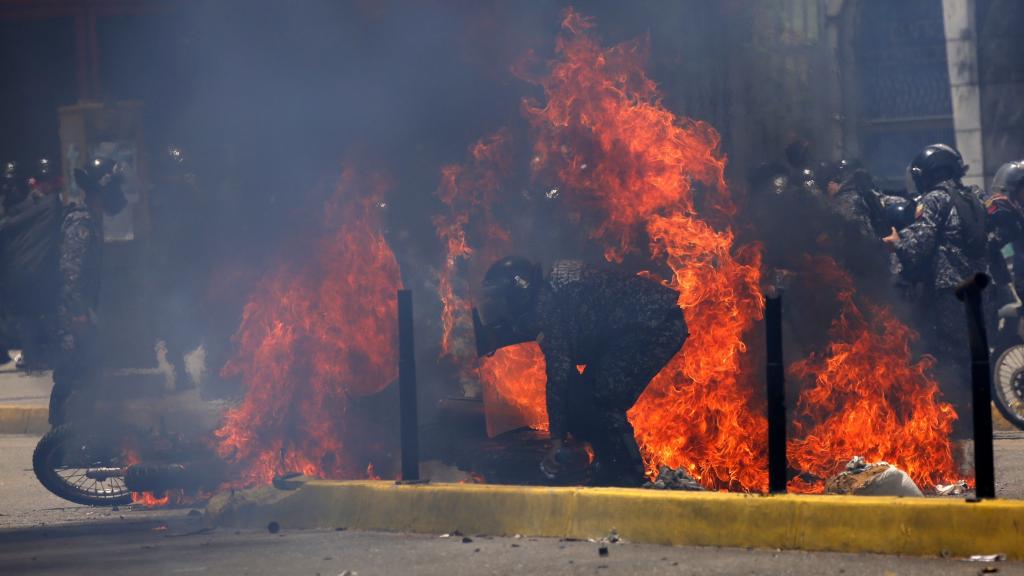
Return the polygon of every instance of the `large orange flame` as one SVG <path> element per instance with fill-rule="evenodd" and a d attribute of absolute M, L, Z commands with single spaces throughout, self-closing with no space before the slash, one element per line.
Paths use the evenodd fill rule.
<path fill-rule="evenodd" d="M 631 41 L 605 50 L 589 34 L 592 22 L 571 9 L 566 12 L 554 59 L 545 75 L 530 79 L 544 88 L 544 101 L 524 103 L 524 114 L 530 125 L 534 157 L 530 165 L 533 178 L 556 181 L 569 208 L 597 222 L 589 231 L 610 261 L 621 261 L 632 254 L 649 259 L 652 276 L 677 289 L 692 333 L 683 349 L 654 380 L 629 413 L 650 474 L 662 465 L 686 468 L 708 488 L 762 491 L 766 486 L 766 424 L 761 390 L 762 370 L 751 363 L 745 342 L 764 311 L 760 287 L 760 247 L 735 245 L 729 223 L 736 210 L 724 177 L 726 161 L 716 131 L 705 123 L 677 116 L 662 105 L 655 83 L 644 73 L 645 44 Z M 908 345 L 915 335 L 886 309 L 871 306 L 866 317 L 855 304 L 847 277 L 840 272 L 822 275 L 843 298 L 827 355 L 811 357 L 793 367 L 793 375 L 814 382 L 799 398 L 798 438 L 790 443 L 793 467 L 822 479 L 855 454 L 896 463 L 921 482 L 956 477 L 948 438 L 953 408 L 938 401 L 930 360 L 914 361 Z M 503 349 L 480 365 L 478 377 L 485 382 L 485 397 L 496 398 L 519 413 L 523 422 L 539 429 L 546 425 L 543 358 L 535 344 Z M 487 158 L 475 153 L 469 165 L 444 171 L 442 190 L 457 190 L 445 201 L 453 212 L 437 222 L 440 236 L 446 241 L 450 264 L 479 250 L 495 254 L 494 236 L 501 237 L 501 249 L 510 237 L 489 212 L 483 223 L 471 187 L 448 186 L 452 174 L 472 173 L 500 177 L 500 172 L 486 169 Z M 446 336 L 457 326 L 468 326 L 468 303 L 444 291 Z M 443 271 L 449 288 L 458 274 L 479 280 L 479 273 L 450 266 Z M 486 231 L 476 243 L 465 241 L 470 222 Z M 499 186 L 490 180 L 482 189 L 492 196 Z M 793 488 L 816 491 L 822 486 L 797 483 Z M 453 235 L 444 223 L 455 223 L 459 233 Z M 460 210 L 453 199 L 458 197 L 469 209 Z"/>
<path fill-rule="evenodd" d="M 633 41 L 604 50 L 587 32 L 592 23 L 570 9 L 563 22 L 563 31 L 549 73 L 538 80 L 547 99 L 541 104 L 527 104 L 524 111 L 535 132 L 535 153 L 543 160 L 533 166 L 537 172 L 550 171 L 567 190 L 566 201 L 599 216 L 600 222 L 591 235 L 603 244 L 608 260 L 620 260 L 628 253 L 645 249 L 652 261 L 665 263 L 670 273 L 665 282 L 678 290 L 692 333 L 683 350 L 655 379 L 629 415 L 651 473 L 660 465 L 687 466 L 706 486 L 755 489 L 764 484 L 765 419 L 750 407 L 757 402 L 750 381 L 741 380 L 745 335 L 762 315 L 762 300 L 759 290 L 759 255 L 755 247 L 736 248 L 729 228 L 715 229 L 705 218 L 730 215 L 734 210 L 724 178 L 725 158 L 719 150 L 719 135 L 708 124 L 678 117 L 662 105 L 654 82 L 643 73 L 643 44 Z M 694 194 L 698 188 L 704 193 L 699 206 Z"/>
<path fill-rule="evenodd" d="M 379 228 L 379 201 L 391 185 L 385 178 L 361 178 L 346 170 L 339 181 L 334 195 L 325 208 L 322 235 L 315 241 L 308 258 L 284 261 L 266 274 L 244 308 L 243 319 L 235 337 L 239 352 L 223 369 L 225 377 L 240 376 L 246 392 L 242 403 L 227 413 L 224 424 L 217 432 L 220 453 L 240 466 L 244 484 L 268 482 L 282 472 L 297 471 L 312 476 L 337 478 L 362 476 L 367 465 L 346 458 L 349 396 L 370 394 L 384 389 L 396 376 L 396 292 L 401 283 L 398 265 Z"/>
<path fill-rule="evenodd" d="M 494 209 L 502 180 L 510 173 L 509 152 L 510 136 L 506 130 L 501 130 L 473 144 L 470 150 L 472 160 L 466 166 L 452 165 L 444 166 L 437 195 L 448 211 L 434 218 L 434 224 L 445 247 L 446 257 L 439 278 L 439 292 L 442 304 L 442 353 L 454 355 L 459 359 L 472 358 L 472 351 L 468 345 L 456 350 L 452 348 L 457 319 L 467 319 L 470 308 L 466 286 L 459 266 L 476 255 L 467 238 L 467 227 L 472 217 L 482 221 L 483 236 L 480 240 L 487 249 L 484 253 L 471 260 L 472 268 L 477 272 L 510 244 L 508 232 L 495 220 Z M 464 329 L 459 342 L 469 342 Z"/>
<path fill-rule="evenodd" d="M 887 308 L 857 302 L 851 278 L 831 258 L 817 258 L 808 267 L 827 280 L 830 290 L 836 290 L 840 310 L 831 327 L 831 342 L 824 354 L 814 354 L 790 367 L 791 373 L 811 385 L 802 391 L 797 402 L 795 432 L 798 438 L 790 441 L 788 450 L 791 467 L 819 478 L 827 478 L 841 471 L 848 458 L 858 454 L 870 461 L 885 460 L 903 469 L 923 488 L 959 477 L 949 438 L 956 413 L 950 404 L 939 401 L 939 389 L 930 372 L 935 360 L 929 357 L 913 362 L 909 344 L 918 337 Z M 795 479 L 789 488 L 799 491 L 820 491 L 822 486 Z"/>

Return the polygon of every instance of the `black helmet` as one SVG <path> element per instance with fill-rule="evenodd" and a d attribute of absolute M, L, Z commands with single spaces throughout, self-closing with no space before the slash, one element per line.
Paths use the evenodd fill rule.
<path fill-rule="evenodd" d="M 883 209 L 886 224 L 898 230 L 902 230 L 914 222 L 916 216 L 917 202 L 914 200 L 909 200 L 905 198 L 891 196 L 886 198 Z"/>
<path fill-rule="evenodd" d="M 167 147 L 166 153 L 169 160 L 176 164 L 184 164 L 186 161 L 186 156 L 184 150 L 177 146 L 171 145 Z"/>
<path fill-rule="evenodd" d="M 167 174 L 171 174 L 180 175 L 190 170 L 189 165 L 191 164 L 189 156 L 183 148 L 176 145 L 168 145 L 165 149 L 160 159 L 159 166 L 161 170 Z"/>
<path fill-rule="evenodd" d="M 38 159 L 36 163 L 36 171 L 35 178 L 41 181 L 49 179 L 54 173 L 54 168 L 53 163 L 48 156 L 43 156 Z"/>
<path fill-rule="evenodd" d="M 1024 186 L 1024 161 L 1017 161 L 1003 164 L 996 173 L 992 181 L 991 188 L 993 192 L 1004 194 L 1008 196 L 1012 196 L 1021 191 Z"/>
<path fill-rule="evenodd" d="M 114 215 L 120 212 L 127 203 L 121 188 L 121 180 L 120 167 L 115 160 L 103 157 L 97 157 L 87 163 L 85 167 L 74 171 L 75 182 L 88 195 L 101 194 L 103 210 L 109 215 Z"/>
<path fill-rule="evenodd" d="M 53 163 L 49 156 L 44 156 L 36 160 L 36 173 L 31 177 L 38 183 L 47 181 L 56 175 L 56 171 L 54 170 Z"/>
<path fill-rule="evenodd" d="M 822 183 L 827 184 L 831 182 L 843 183 L 855 175 L 867 175 L 862 163 L 857 160 L 841 159 L 837 161 L 824 164 L 819 170 L 819 178 Z"/>
<path fill-rule="evenodd" d="M 528 318 L 533 309 L 543 281 L 543 275 L 540 265 L 522 257 L 510 256 L 497 261 L 487 270 L 482 283 L 479 309 L 474 308 L 473 317 L 478 355 L 488 355 L 502 347 L 533 340 L 536 336 L 529 327 Z"/>
<path fill-rule="evenodd" d="M 9 207 L 19 203 L 27 197 L 28 191 L 24 181 L 19 178 L 19 167 L 16 161 L 9 161 L 4 163 L 2 179 L 0 177 L 0 200 L 4 207 Z"/>
<path fill-rule="evenodd" d="M 750 186 L 753 192 L 760 194 L 770 192 L 779 195 L 786 191 L 789 185 L 789 173 L 785 166 L 774 162 L 764 162 L 750 172 L 749 177 Z"/>
<path fill-rule="evenodd" d="M 962 156 L 955 148 L 945 144 L 934 144 L 926 147 L 912 160 L 908 170 L 918 193 L 923 194 L 928 193 L 935 186 L 944 181 L 960 179 L 968 171 L 968 166 L 964 164 Z"/>
<path fill-rule="evenodd" d="M 88 193 L 99 190 L 100 187 L 105 186 L 114 179 L 117 173 L 117 162 L 109 158 L 101 157 L 97 157 L 90 161 L 83 168 L 74 170 L 75 180 L 77 185 Z"/>

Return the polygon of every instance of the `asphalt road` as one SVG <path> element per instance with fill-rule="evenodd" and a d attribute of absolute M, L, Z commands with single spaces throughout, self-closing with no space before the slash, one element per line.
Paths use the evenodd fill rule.
<path fill-rule="evenodd" d="M 627 543 L 607 544 L 549 539 L 489 537 L 485 535 L 456 536 L 391 534 L 351 531 L 238 531 L 231 529 L 204 529 L 199 510 L 137 510 L 127 507 L 115 510 L 76 506 L 52 496 L 36 482 L 28 464 L 36 438 L 27 436 L 0 436 L 0 574 L 63 574 L 116 576 L 132 574 L 297 575 L 321 576 L 410 574 L 451 576 L 493 574 L 522 575 L 540 573 L 560 575 L 677 574 L 784 574 L 798 576 L 824 574 L 928 575 L 941 574 L 976 576 L 984 568 L 996 568 L 999 574 L 1024 575 L 1024 562 L 978 563 L 955 559 L 687 547 L 668 547 Z M 1009 452 L 1024 454 L 1024 440 L 1014 440 Z M 599 554 L 602 545 L 609 547 L 607 557 Z"/>
<path fill-rule="evenodd" d="M 6 574 L 76 574 L 80 575 L 163 574 L 269 575 L 274 574 L 335 576 L 354 573 L 363 576 L 400 574 L 452 576 L 494 574 L 523 575 L 534 574 L 597 575 L 656 574 L 704 575 L 765 574 L 809 575 L 832 574 L 924 575 L 949 574 L 975 576 L 985 566 L 997 567 L 999 574 L 1024 574 L 1023 563 L 982 564 L 953 559 L 697 548 L 675 548 L 625 543 L 609 545 L 606 557 L 598 553 L 602 544 L 544 539 L 491 538 L 482 536 L 440 538 L 436 535 L 408 535 L 344 531 L 263 532 L 203 531 L 197 522 L 182 518 L 176 521 L 121 525 L 115 528 L 83 526 L 2 535 L 0 542 L 0 571 Z"/>

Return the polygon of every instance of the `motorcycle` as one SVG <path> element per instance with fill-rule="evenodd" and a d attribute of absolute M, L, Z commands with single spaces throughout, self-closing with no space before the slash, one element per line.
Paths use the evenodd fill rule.
<path fill-rule="evenodd" d="M 1024 306 L 1014 291 L 1012 302 L 1002 306 L 998 311 L 996 329 L 992 344 L 992 399 L 996 407 L 1005 419 L 1019 429 L 1024 430 L 1024 315 L 1021 310 Z"/>
<path fill-rule="evenodd" d="M 132 503 L 134 493 L 149 493 L 158 500 L 171 490 L 179 490 L 184 494 L 195 494 L 216 489 L 225 474 L 223 461 L 208 444 L 226 406 L 223 401 L 202 401 L 195 389 L 187 391 L 128 397 L 121 393 L 111 394 L 108 389 L 101 399 L 72 398 L 66 422 L 50 430 L 37 444 L 33 454 L 33 470 L 40 483 L 55 495 L 75 503 L 94 506 L 117 506 Z"/>

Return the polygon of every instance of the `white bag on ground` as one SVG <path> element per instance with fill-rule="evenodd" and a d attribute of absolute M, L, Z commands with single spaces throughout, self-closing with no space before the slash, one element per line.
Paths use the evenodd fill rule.
<path fill-rule="evenodd" d="M 905 472 L 886 462 L 866 463 L 863 458 L 856 456 L 847 464 L 845 471 L 831 478 L 826 481 L 826 494 L 842 494 L 884 496 L 911 496 L 922 497 L 923 493 L 909 476 Z"/>

